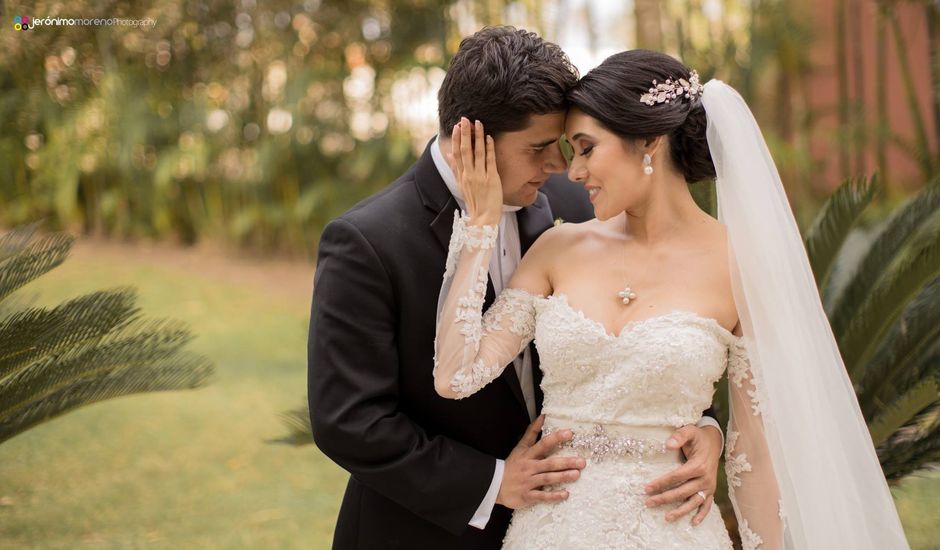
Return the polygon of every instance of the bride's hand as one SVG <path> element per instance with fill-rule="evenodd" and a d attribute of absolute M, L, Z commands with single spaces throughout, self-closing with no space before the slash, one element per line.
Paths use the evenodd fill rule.
<path fill-rule="evenodd" d="M 452 130 L 452 153 L 456 167 L 456 177 L 467 208 L 467 212 L 473 225 L 497 225 L 502 215 L 502 190 L 500 178 L 496 168 L 494 140 L 491 136 L 485 135 L 482 123 L 477 120 L 474 125 L 465 117 Z"/>

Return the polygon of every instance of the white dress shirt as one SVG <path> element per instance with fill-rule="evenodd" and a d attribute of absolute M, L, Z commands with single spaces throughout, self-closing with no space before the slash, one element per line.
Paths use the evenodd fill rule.
<path fill-rule="evenodd" d="M 521 259 L 521 247 L 516 213 L 521 207 L 504 205 L 498 232 L 495 252 L 491 257 L 488 272 L 497 295 L 507 286 Z M 512 361 L 522 390 L 530 421 L 535 419 L 536 414 L 531 352 L 528 346 L 521 354 Z M 503 476 L 505 464 L 503 459 L 497 459 L 494 475 L 487 493 L 468 525 L 481 529 L 485 528 L 494 507 Z M 462 211 L 467 210 L 454 173 L 441 150 L 437 136 L 431 146 L 431 155 L 435 165 L 449 191 L 455 198 Z M 703 416 L 697 426 L 711 425 L 721 431 L 720 427 L 713 417 Z M 440 313 L 441 301 L 438 305 L 438 316 Z"/>

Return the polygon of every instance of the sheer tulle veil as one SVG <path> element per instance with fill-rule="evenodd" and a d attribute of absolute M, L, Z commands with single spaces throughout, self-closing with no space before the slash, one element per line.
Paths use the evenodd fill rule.
<path fill-rule="evenodd" d="M 796 549 L 850 548 L 875 550 L 909 548 L 851 383 L 825 315 L 803 244 L 778 173 L 754 117 L 739 94 L 723 82 L 714 79 L 706 84 L 701 99 L 707 115 L 707 141 L 716 168 L 719 218 L 728 228 L 734 296 L 756 384 L 770 453 L 781 496 L 781 514 L 785 520 L 785 547 Z"/>

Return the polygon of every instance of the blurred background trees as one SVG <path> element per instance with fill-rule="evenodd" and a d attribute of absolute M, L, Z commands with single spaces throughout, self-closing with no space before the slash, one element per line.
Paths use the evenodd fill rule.
<path fill-rule="evenodd" d="M 237 248 L 312 257 L 323 223 L 401 174 L 436 131 L 436 90 L 460 38 L 489 23 L 524 26 L 560 43 L 584 73 L 612 52 L 641 45 L 678 54 L 706 78 L 722 78 L 741 90 L 761 122 L 802 222 L 808 222 L 822 201 L 844 178 L 880 172 L 888 197 L 896 201 L 934 175 L 937 163 L 936 6 L 931 2 L 821 0 L 674 0 L 620 5 L 570 0 L 477 2 L 446 0 L 396 1 L 275 0 L 270 2 L 201 0 L 190 2 L 40 2 L 32 6 L 10 6 L 6 19 L 15 15 L 154 18 L 155 27 L 44 26 L 30 31 L 13 31 L 7 20 L 0 36 L 0 160 L 5 176 L 0 183 L 0 224 L 10 226 L 45 218 L 52 228 L 125 238 L 173 239 L 186 244 L 207 238 Z"/>
<path fill-rule="evenodd" d="M 46 217 L 54 228 L 121 237 L 173 238 L 188 244 L 204 237 L 259 251 L 311 253 L 324 222 L 402 172 L 414 156 L 407 128 L 388 115 L 394 84 L 410 71 L 444 64 L 445 5 L 433 1 L 401 11 L 367 2 L 243 2 L 40 3 L 27 9 L 35 16 L 153 17 L 156 27 L 45 27 L 20 33 L 4 27 L 0 57 L 0 166 L 7 167 L 0 189 L 0 223 L 11 225 Z"/>

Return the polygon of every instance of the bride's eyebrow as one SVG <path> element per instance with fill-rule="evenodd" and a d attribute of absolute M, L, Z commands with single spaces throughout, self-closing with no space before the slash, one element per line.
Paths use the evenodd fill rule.
<path fill-rule="evenodd" d="M 582 132 L 578 132 L 569 139 L 570 142 L 573 142 L 583 138 L 589 140 L 593 139 L 591 136 Z"/>

